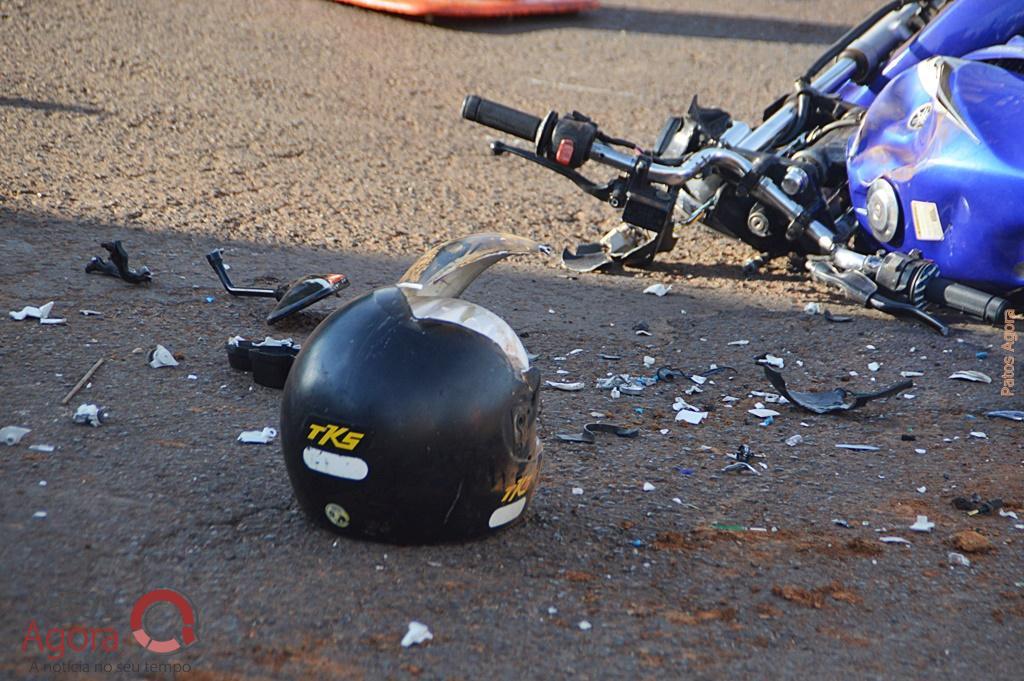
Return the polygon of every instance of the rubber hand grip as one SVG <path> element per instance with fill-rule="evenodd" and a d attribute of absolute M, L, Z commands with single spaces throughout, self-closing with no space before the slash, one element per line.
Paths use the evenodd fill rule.
<path fill-rule="evenodd" d="M 462 117 L 475 122 L 526 140 L 534 141 L 541 122 L 540 118 L 532 115 L 474 95 L 470 95 L 465 98 L 462 108 Z"/>
<path fill-rule="evenodd" d="M 926 291 L 926 298 L 931 302 L 963 312 L 982 319 L 990 323 L 998 325 L 1003 323 L 1005 312 L 1008 306 L 1008 301 L 1000 297 L 940 277 L 929 282 Z"/>

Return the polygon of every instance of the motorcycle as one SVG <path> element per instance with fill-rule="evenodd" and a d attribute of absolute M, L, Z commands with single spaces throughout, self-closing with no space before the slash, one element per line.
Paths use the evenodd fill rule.
<path fill-rule="evenodd" d="M 462 117 L 533 143 L 532 149 L 493 141 L 492 153 L 522 157 L 569 179 L 586 193 L 622 211 L 622 224 L 597 242 L 563 252 L 563 265 L 584 272 L 617 264 L 643 267 L 674 246 L 679 229 L 698 221 L 759 251 L 750 270 L 786 254 L 801 263 L 815 280 L 834 286 L 857 303 L 894 315 L 916 319 L 947 336 L 949 327 L 932 313 L 930 305 L 945 306 L 1000 326 L 1024 296 L 1024 40 L 1024 0 L 893 0 L 848 31 L 796 80 L 794 90 L 768 107 L 762 123 L 752 128 L 720 109 L 701 107 L 695 97 L 685 115 L 670 117 L 651 149 L 606 134 L 593 119 L 574 111 L 562 116 L 552 110 L 541 118 L 470 94 L 464 99 Z M 578 170 L 587 165 L 608 165 L 620 173 L 608 182 L 591 181 Z"/>

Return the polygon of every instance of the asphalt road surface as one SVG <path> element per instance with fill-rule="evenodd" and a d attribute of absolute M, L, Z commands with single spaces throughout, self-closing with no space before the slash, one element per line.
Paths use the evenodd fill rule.
<path fill-rule="evenodd" d="M 778 264 L 755 278 L 742 275 L 746 250 L 695 227 L 649 271 L 572 277 L 544 258 L 509 260 L 484 275 L 467 293 L 519 330 L 545 377 L 587 381 L 583 393 L 544 392 L 541 426 L 545 460 L 540 487 L 523 523 L 492 538 L 459 545 L 399 547 L 341 539 L 308 523 L 295 503 L 278 447 L 236 444 L 239 431 L 276 425 L 280 395 L 227 368 L 223 346 L 228 336 L 266 336 L 267 301 L 228 298 L 205 263 L 204 253 L 221 246 L 237 280 L 268 283 L 322 270 L 347 273 L 352 288 L 272 332 L 300 339 L 343 301 L 394 281 L 429 244 L 479 231 L 513 231 L 560 247 L 594 239 L 615 223 L 615 212 L 533 165 L 488 155 L 489 132 L 458 117 L 462 96 L 474 92 L 532 112 L 582 110 L 618 135 L 651 142 L 668 115 L 685 111 L 692 95 L 752 122 L 826 46 L 876 4 L 841 0 L 636 0 L 569 17 L 457 24 L 411 21 L 323 1 L 0 1 L 0 310 L 51 302 L 65 326 L 0 320 L 0 424 L 32 428 L 22 443 L 0 451 L 0 678 L 378 679 L 663 678 L 1020 679 L 1024 662 L 1024 532 L 999 513 L 971 516 L 950 506 L 953 496 L 975 493 L 1020 511 L 1024 493 L 1022 424 L 985 419 L 984 410 L 1022 408 L 992 385 L 948 380 L 960 368 L 1002 374 L 1001 332 L 956 320 L 951 338 L 850 306 Z M 842 416 L 811 416 L 784 404 L 770 426 L 747 413 L 770 387 L 751 359 L 764 351 L 785 358 L 788 378 L 801 387 L 871 390 L 919 370 L 912 393 Z M 161 586 L 186 594 L 198 617 L 198 641 L 173 656 L 144 652 L 132 640 L 130 614 L 140 596 Z M 691 373 L 729 364 L 689 400 L 711 412 L 698 427 L 674 422 L 671 404 L 686 386 L 664 383 L 616 400 L 590 386 L 607 372 L 642 374 L 646 357 Z M 155 276 L 142 288 L 82 271 L 102 242 L 117 238 Z M 606 438 L 591 446 L 560 443 L 553 434 L 580 429 L 594 411 L 642 430 L 635 440 Z M 760 476 L 722 474 L 727 455 L 745 442 L 758 454 Z M 990 550 L 969 555 L 970 567 L 950 564 L 954 536 L 971 529 Z M 181 620 L 162 602 L 148 615 L 146 630 L 158 638 L 177 632 Z M 98 429 L 71 423 L 72 410 L 85 401 L 109 408 L 110 419 Z M 150 369 L 144 353 L 160 342 L 179 356 L 178 368 Z M 434 639 L 406 650 L 399 643 L 413 619 L 429 625 Z M 820 302 L 854 321 L 836 325 L 801 312 L 806 302 Z M 107 361 L 67 407 L 59 400 L 99 357 Z M 930 534 L 907 529 L 919 514 L 936 523 Z M 641 293 L 657 281 L 674 287 L 663 299 Z M 878 451 L 838 450 L 836 443 L 872 444 Z M 882 543 L 881 536 L 904 536 L 911 545 Z M 632 333 L 637 321 L 650 325 L 649 338 Z"/>

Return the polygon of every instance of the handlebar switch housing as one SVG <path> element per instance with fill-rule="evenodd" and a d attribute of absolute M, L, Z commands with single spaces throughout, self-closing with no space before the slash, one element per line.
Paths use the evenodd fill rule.
<path fill-rule="evenodd" d="M 552 134 L 549 155 L 553 160 L 572 169 L 579 168 L 588 160 L 592 145 L 597 135 L 597 127 L 588 120 L 577 120 L 567 116 L 560 119 L 555 126 Z"/>

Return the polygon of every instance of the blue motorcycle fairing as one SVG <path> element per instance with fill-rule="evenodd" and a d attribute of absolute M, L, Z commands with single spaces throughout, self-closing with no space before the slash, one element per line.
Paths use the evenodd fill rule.
<path fill-rule="evenodd" d="M 917 248 L 927 258 L 935 261 L 944 276 L 990 291 L 1005 292 L 1024 286 L 1024 112 L 1024 78 L 996 65 L 947 57 L 935 57 L 898 76 L 878 95 L 848 146 L 847 165 L 852 205 L 865 233 L 869 234 L 866 206 L 869 186 L 882 177 L 896 189 L 901 218 L 895 236 L 881 248 L 905 252 Z"/>
<path fill-rule="evenodd" d="M 1024 32 L 1024 0 L 953 0 L 926 26 L 896 51 L 878 75 L 868 85 L 860 86 L 852 81 L 839 90 L 839 95 L 844 101 L 864 107 L 869 106 L 878 94 L 895 78 L 925 60 L 938 55 L 960 57 L 972 51 L 1008 41 L 1011 37 Z"/>

